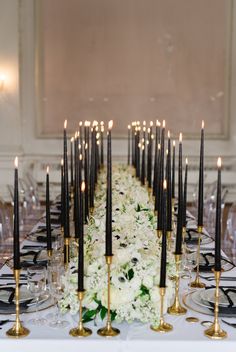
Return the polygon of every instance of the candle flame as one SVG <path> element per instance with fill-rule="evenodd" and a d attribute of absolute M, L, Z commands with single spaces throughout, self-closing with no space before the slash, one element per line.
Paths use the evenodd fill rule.
<path fill-rule="evenodd" d="M 142 146 L 142 150 L 144 150 L 145 146 L 143 144 Z"/>
<path fill-rule="evenodd" d="M 166 155 L 168 155 L 168 149 L 166 149 Z"/>
<path fill-rule="evenodd" d="M 168 137 L 170 140 L 170 131 L 168 129 Z"/>
<path fill-rule="evenodd" d="M 15 167 L 17 170 L 18 166 L 18 157 L 16 155 L 14 162 Z"/>
<path fill-rule="evenodd" d="M 74 139 L 74 137 L 71 137 L 71 143 L 73 143 Z"/>
<path fill-rule="evenodd" d="M 100 124 L 102 126 L 104 126 L 104 121 L 101 121 Z"/>
<path fill-rule="evenodd" d="M 81 148 L 81 144 L 79 142 L 78 147 L 79 151 Z"/>
<path fill-rule="evenodd" d="M 139 142 L 138 147 L 141 148 L 141 143 L 140 144 Z"/>
<path fill-rule="evenodd" d="M 217 162 L 217 167 L 220 168 L 221 168 L 222 164 L 222 160 L 221 157 L 218 157 Z"/>
<path fill-rule="evenodd" d="M 77 139 L 77 132 L 76 130 L 74 138 Z"/>
<path fill-rule="evenodd" d="M 102 125 L 101 127 L 101 131 L 103 134 L 104 130 L 104 125 Z"/>
<path fill-rule="evenodd" d="M 67 120 L 65 120 L 64 123 L 64 129 L 68 128 L 67 127 Z"/>
<path fill-rule="evenodd" d="M 180 133 L 179 136 L 179 143 L 182 143 L 182 133 Z"/>
<path fill-rule="evenodd" d="M 100 135 L 99 131 L 96 135 L 96 139 L 99 139 Z"/>
<path fill-rule="evenodd" d="M 83 126 L 81 125 L 83 124 L 81 120 L 79 123 L 79 126 Z"/>
<path fill-rule="evenodd" d="M 152 128 L 153 124 L 153 121 L 150 121 L 150 125 Z"/>
<path fill-rule="evenodd" d="M 173 141 L 173 146 L 174 148 L 176 143 L 174 139 Z"/>
<path fill-rule="evenodd" d="M 186 158 L 185 161 L 186 165 L 188 165 L 188 158 Z"/>
<path fill-rule="evenodd" d="M 165 128 L 166 124 L 166 122 L 167 121 L 163 120 L 162 125 L 163 128 Z"/>
<path fill-rule="evenodd" d="M 84 192 L 85 190 L 85 183 L 86 182 L 82 181 L 81 186 L 81 191 Z"/>
<path fill-rule="evenodd" d="M 49 174 L 49 166 L 47 166 L 46 171 L 47 174 Z"/>
<path fill-rule="evenodd" d="M 166 179 L 164 179 L 163 184 L 163 189 L 166 190 L 167 188 L 167 183 Z"/>
<path fill-rule="evenodd" d="M 143 127 L 143 132 L 147 131 L 146 130 L 146 127 Z"/>
<path fill-rule="evenodd" d="M 161 124 L 160 124 L 159 120 L 156 120 L 156 126 L 160 127 Z"/>
<path fill-rule="evenodd" d="M 203 119 L 202 121 L 202 129 L 204 129 L 205 124 Z"/>
<path fill-rule="evenodd" d="M 152 133 L 151 138 L 152 139 L 154 139 L 154 135 Z"/>
<path fill-rule="evenodd" d="M 149 127 L 148 129 L 148 133 L 150 133 L 151 129 Z"/>
<path fill-rule="evenodd" d="M 146 121 L 144 119 L 143 124 L 143 126 L 146 126 Z"/>
<path fill-rule="evenodd" d="M 65 165 L 64 164 L 63 158 L 61 158 L 61 166 Z"/>
<path fill-rule="evenodd" d="M 89 149 L 88 148 L 88 144 L 86 142 L 85 144 L 85 150 Z"/>
<path fill-rule="evenodd" d="M 158 150 L 162 149 L 161 148 L 161 146 L 159 142 L 158 144 Z"/>
<path fill-rule="evenodd" d="M 149 145 L 149 140 L 148 141 L 147 139 L 146 144 Z"/>
<path fill-rule="evenodd" d="M 82 158 L 82 154 L 79 155 L 79 160 L 81 161 L 83 157 Z"/>
<path fill-rule="evenodd" d="M 131 126 L 129 124 L 128 127 L 129 131 L 131 128 Z"/>
<path fill-rule="evenodd" d="M 110 120 L 108 124 L 108 129 L 111 130 L 113 126 L 113 120 Z"/>

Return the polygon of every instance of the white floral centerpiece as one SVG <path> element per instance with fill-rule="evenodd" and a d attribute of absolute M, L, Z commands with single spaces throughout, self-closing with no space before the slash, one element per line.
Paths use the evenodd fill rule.
<path fill-rule="evenodd" d="M 156 229 L 156 217 L 153 210 L 153 202 L 148 195 L 147 189 L 140 186 L 140 184 L 126 167 L 116 166 L 113 170 L 113 182 L 112 202 L 113 206 L 112 219 L 113 250 L 114 256 L 111 268 L 111 300 L 112 320 L 132 322 L 136 320 L 158 324 L 160 315 L 159 275 L 160 269 L 161 241 L 157 239 Z M 106 172 L 100 175 L 97 187 L 94 213 L 85 229 L 85 285 L 86 293 L 83 302 L 83 321 L 89 321 L 99 315 L 103 319 L 107 312 L 107 268 L 104 255 L 105 249 L 105 215 L 106 193 Z M 60 302 L 62 313 L 70 310 L 70 314 L 77 314 L 79 307 L 77 296 L 77 258 L 73 257 L 70 262 L 70 266 L 64 277 L 65 288 L 63 298 Z M 164 313 L 169 305 L 174 293 L 173 283 L 168 277 L 175 273 L 174 257 L 169 251 L 167 256 L 167 287 L 164 305 Z"/>

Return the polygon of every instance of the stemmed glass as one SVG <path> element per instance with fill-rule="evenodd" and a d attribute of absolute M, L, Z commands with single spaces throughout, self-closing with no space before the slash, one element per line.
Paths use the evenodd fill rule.
<path fill-rule="evenodd" d="M 68 326 L 69 322 L 65 320 L 60 319 L 60 312 L 58 304 L 59 300 L 62 298 L 63 294 L 64 286 L 62 278 L 62 276 L 64 272 L 64 268 L 61 264 L 55 263 L 51 263 L 48 267 L 48 279 L 49 289 L 52 297 L 53 297 L 57 304 L 57 312 L 54 318 L 49 322 L 49 326 L 53 328 L 63 328 Z"/>
<path fill-rule="evenodd" d="M 192 280 L 192 272 L 195 267 L 196 267 L 197 261 L 197 252 L 189 252 L 188 249 L 185 253 L 183 260 L 183 266 L 184 270 L 188 271 L 189 275 L 189 278 L 188 287 L 190 287 L 190 284 Z"/>
<path fill-rule="evenodd" d="M 40 318 L 38 313 L 39 303 L 40 296 L 41 296 L 45 293 L 46 289 L 46 280 L 47 276 L 45 267 L 38 265 L 34 265 L 36 266 L 29 267 L 27 270 L 27 287 L 30 293 L 34 295 L 36 299 L 36 314 L 35 318 L 32 319 L 28 322 L 34 325 L 40 326 L 46 324 L 47 320 L 43 318 Z"/>

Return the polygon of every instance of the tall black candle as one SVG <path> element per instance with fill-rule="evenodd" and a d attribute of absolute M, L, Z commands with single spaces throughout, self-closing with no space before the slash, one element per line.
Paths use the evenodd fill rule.
<path fill-rule="evenodd" d="M 131 127 L 132 126 L 128 125 L 128 157 L 127 164 L 130 165 L 130 145 L 131 131 Z"/>
<path fill-rule="evenodd" d="M 144 185 L 145 185 L 145 181 L 146 175 L 145 171 L 146 171 L 145 167 L 146 163 L 146 159 L 145 146 L 145 140 L 143 137 L 141 147 L 142 153 L 142 157 L 141 174 L 141 184 Z"/>
<path fill-rule="evenodd" d="M 183 227 L 186 228 L 187 222 L 186 212 L 187 210 L 187 188 L 188 172 L 188 160 L 186 157 L 185 174 L 184 185 L 184 189 L 183 206 Z"/>
<path fill-rule="evenodd" d="M 167 166 L 167 177 L 166 175 L 167 181 L 167 230 L 169 233 L 172 229 L 172 198 L 171 179 L 171 148 L 170 131 L 168 131 L 168 147 Z"/>
<path fill-rule="evenodd" d="M 47 250 L 50 251 L 52 250 L 52 246 L 51 229 L 51 223 L 50 206 L 50 199 L 49 182 L 49 166 L 47 166 L 46 179 L 46 223 L 47 241 Z"/>
<path fill-rule="evenodd" d="M 85 184 L 88 185 L 88 145 L 86 141 L 85 145 L 85 149 L 84 153 L 85 157 L 84 164 L 84 174 Z M 85 199 L 85 205 L 84 209 L 85 213 L 85 221 L 87 224 L 89 213 L 89 198 L 88 187 L 85 187 L 84 197 Z"/>
<path fill-rule="evenodd" d="M 172 163 L 172 198 L 174 201 L 175 197 L 175 139 L 173 142 L 173 148 Z"/>
<path fill-rule="evenodd" d="M 178 208 L 177 225 L 176 244 L 175 254 L 182 254 L 182 241 L 183 221 L 183 186 L 182 181 L 183 183 L 182 176 L 182 133 L 180 133 L 179 140 L 179 158 L 178 177 Z"/>
<path fill-rule="evenodd" d="M 166 242 L 167 233 L 166 235 L 167 226 L 166 217 L 166 213 L 167 193 L 167 184 L 166 180 L 164 180 L 163 185 L 163 220 L 162 239 L 161 258 L 160 278 L 160 282 L 159 286 L 161 287 L 165 287 L 166 285 Z"/>
<path fill-rule="evenodd" d="M 95 132 L 93 127 L 91 130 L 91 153 L 90 172 L 90 181 L 89 194 L 90 208 L 93 209 L 94 207 L 94 198 L 95 180 L 95 143 L 94 134 Z"/>
<path fill-rule="evenodd" d="M 161 141 L 160 160 L 160 170 L 159 189 L 159 198 L 157 201 L 158 206 L 157 208 L 158 214 L 157 229 L 160 231 L 162 231 L 163 222 L 162 221 L 162 217 L 160 209 L 162 209 L 163 190 L 164 172 L 164 164 L 165 146 L 165 120 L 163 120 L 161 136 Z"/>
<path fill-rule="evenodd" d="M 61 230 L 64 232 L 65 215 L 64 210 L 64 165 L 63 167 L 64 163 L 63 158 L 61 160 Z"/>
<path fill-rule="evenodd" d="M 18 184 L 18 157 L 16 157 L 14 163 L 15 167 L 14 180 L 14 226 L 13 230 L 14 246 L 14 259 L 13 257 L 14 265 L 14 269 L 20 269 L 20 248 L 19 229 L 19 203 Z"/>
<path fill-rule="evenodd" d="M 108 125 L 107 144 L 107 188 L 106 209 L 106 246 L 105 255 L 107 256 L 111 256 L 112 254 L 112 155 L 111 134 L 111 130 L 113 125 L 113 121 L 111 120 Z"/>
<path fill-rule="evenodd" d="M 80 292 L 84 291 L 84 233 L 83 214 L 83 202 L 85 187 L 85 183 L 83 182 L 81 183 L 80 194 L 80 212 L 81 214 L 80 219 L 79 234 L 79 238 L 78 263 L 78 291 Z"/>
<path fill-rule="evenodd" d="M 161 155 L 160 156 L 161 147 L 160 143 L 158 143 L 158 147 L 157 162 L 156 178 L 155 191 L 155 211 L 158 211 L 159 205 L 160 188 L 159 186 L 160 184 L 160 165 L 161 159 L 160 161 Z"/>
<path fill-rule="evenodd" d="M 153 186 L 153 194 L 155 197 L 156 193 L 156 189 L 157 177 L 158 159 L 158 145 L 160 141 L 160 123 L 157 119 L 156 124 L 156 130 L 155 143 L 155 147 L 154 164 L 154 169 Z"/>
<path fill-rule="evenodd" d="M 76 131 L 75 136 L 75 151 L 74 155 L 75 159 L 74 161 L 75 169 L 75 179 L 74 186 L 75 184 L 74 191 L 74 222 L 75 234 L 75 238 L 78 239 L 79 235 L 79 222 L 78 218 L 79 204 L 79 168 L 78 151 L 79 153 L 78 147 L 79 149 L 78 138 L 79 132 L 77 133 Z"/>
<path fill-rule="evenodd" d="M 73 153 L 74 141 L 74 137 L 72 137 L 71 140 L 71 151 L 70 155 L 71 159 L 70 163 L 71 171 L 71 187 L 73 187 L 74 183 L 74 179 L 73 164 Z"/>
<path fill-rule="evenodd" d="M 218 172 L 217 187 L 217 191 L 216 210 L 216 216 L 215 235 L 215 271 L 221 271 L 221 158 L 219 157 L 217 161 Z"/>
<path fill-rule="evenodd" d="M 101 165 L 103 168 L 104 162 L 104 123 L 102 120 L 100 124 L 101 126 Z"/>
<path fill-rule="evenodd" d="M 198 198 L 198 228 L 200 228 L 200 230 L 203 226 L 203 209 L 204 203 L 203 205 L 204 199 L 204 121 L 202 121 L 201 135 L 200 154 L 200 160 L 199 175 L 199 179 Z"/>
<path fill-rule="evenodd" d="M 70 236 L 70 232 L 69 213 L 69 194 L 68 175 L 68 168 L 67 149 L 67 120 L 65 120 L 64 125 L 64 170 L 64 207 L 65 217 L 64 232 L 64 236 L 65 238 L 69 238 Z"/>
<path fill-rule="evenodd" d="M 150 125 L 149 143 L 148 146 L 148 171 L 147 175 L 148 187 L 151 188 L 152 184 L 152 156 L 153 140 L 153 136 L 152 131 L 153 123 L 151 120 Z"/>

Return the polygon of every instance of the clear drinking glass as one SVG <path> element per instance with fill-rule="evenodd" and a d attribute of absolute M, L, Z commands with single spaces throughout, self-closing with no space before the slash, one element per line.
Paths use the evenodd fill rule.
<path fill-rule="evenodd" d="M 68 326 L 69 322 L 60 318 L 60 312 L 58 304 L 59 300 L 61 299 L 63 295 L 64 285 L 62 280 L 62 276 L 64 272 L 64 267 L 60 264 L 55 263 L 51 263 L 48 267 L 48 280 L 49 290 L 51 294 L 51 295 L 54 299 L 57 307 L 57 311 L 55 315 L 53 316 L 51 321 L 49 322 L 49 326 L 53 328 L 64 328 Z"/>
<path fill-rule="evenodd" d="M 29 267 L 27 270 L 27 287 L 29 291 L 36 299 L 36 314 L 35 318 L 31 319 L 28 323 L 39 326 L 44 325 L 47 321 L 46 319 L 39 317 L 38 310 L 39 306 L 39 302 L 40 296 L 41 296 L 45 293 L 46 289 L 46 280 L 47 276 L 46 269 L 45 267 L 38 265 L 34 265 L 36 266 Z"/>
<path fill-rule="evenodd" d="M 190 287 L 190 284 L 192 280 L 192 272 L 195 267 L 196 267 L 197 261 L 197 252 L 190 252 L 186 251 L 183 260 L 183 264 L 184 270 L 188 271 L 189 277 L 188 287 Z"/>

